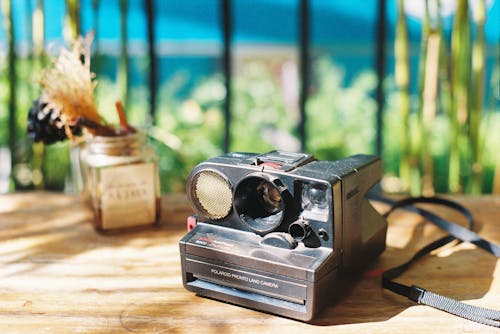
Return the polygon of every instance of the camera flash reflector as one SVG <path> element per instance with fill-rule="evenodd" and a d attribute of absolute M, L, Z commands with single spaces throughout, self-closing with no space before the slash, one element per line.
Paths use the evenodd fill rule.
<path fill-rule="evenodd" d="M 200 214 L 210 219 L 220 219 L 224 218 L 229 214 L 232 207 L 232 193 L 230 184 L 226 178 L 217 172 L 210 170 L 203 170 L 194 176 L 190 195 L 194 205 Z"/>

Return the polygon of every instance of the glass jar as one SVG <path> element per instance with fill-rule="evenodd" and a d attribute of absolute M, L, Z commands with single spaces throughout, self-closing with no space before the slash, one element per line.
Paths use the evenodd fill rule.
<path fill-rule="evenodd" d="M 82 152 L 81 157 L 84 171 L 83 176 L 87 195 L 90 200 L 94 213 L 94 227 L 100 231 L 118 230 L 141 226 L 155 225 L 159 223 L 161 207 L 158 161 L 156 153 L 146 142 L 146 136 L 144 132 L 137 132 L 131 134 L 115 136 L 97 136 L 88 141 Z"/>

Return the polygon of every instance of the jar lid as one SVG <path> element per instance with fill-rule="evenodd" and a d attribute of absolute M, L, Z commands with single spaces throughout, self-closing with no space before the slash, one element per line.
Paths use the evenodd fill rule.
<path fill-rule="evenodd" d="M 139 150 L 144 144 L 146 139 L 146 135 L 144 131 L 138 131 L 138 132 L 126 134 L 127 135 L 105 136 L 97 136 L 93 137 L 87 142 L 87 146 L 90 154 L 115 155 L 122 155 L 133 154 Z"/>

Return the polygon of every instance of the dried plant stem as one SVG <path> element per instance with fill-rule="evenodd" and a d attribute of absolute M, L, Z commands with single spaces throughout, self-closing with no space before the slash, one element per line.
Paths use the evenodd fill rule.
<path fill-rule="evenodd" d="M 115 103 L 119 119 L 120 123 L 120 127 L 123 129 L 127 129 L 128 127 L 128 122 L 127 122 L 125 113 L 122 105 L 120 101 L 116 101 Z"/>
<path fill-rule="evenodd" d="M 98 136 L 115 136 L 117 135 L 116 131 L 113 127 L 99 123 L 89 119 L 82 117 L 78 117 L 76 120 L 76 125 L 84 127 L 95 135 Z"/>
<path fill-rule="evenodd" d="M 126 133 L 135 132 L 136 130 L 131 126 L 128 123 L 125 112 L 122 105 L 121 101 L 116 101 L 116 103 L 115 103 L 120 123 L 120 132 L 122 133 Z"/>

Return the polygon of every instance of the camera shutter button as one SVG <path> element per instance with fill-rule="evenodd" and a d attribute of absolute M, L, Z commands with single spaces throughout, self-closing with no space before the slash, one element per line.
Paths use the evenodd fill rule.
<path fill-rule="evenodd" d="M 261 241 L 262 246 L 263 245 L 267 245 L 282 248 L 289 249 L 293 249 L 297 247 L 298 243 L 296 240 L 291 237 L 288 233 L 278 232 L 274 232 L 266 235 L 265 235 Z"/>

